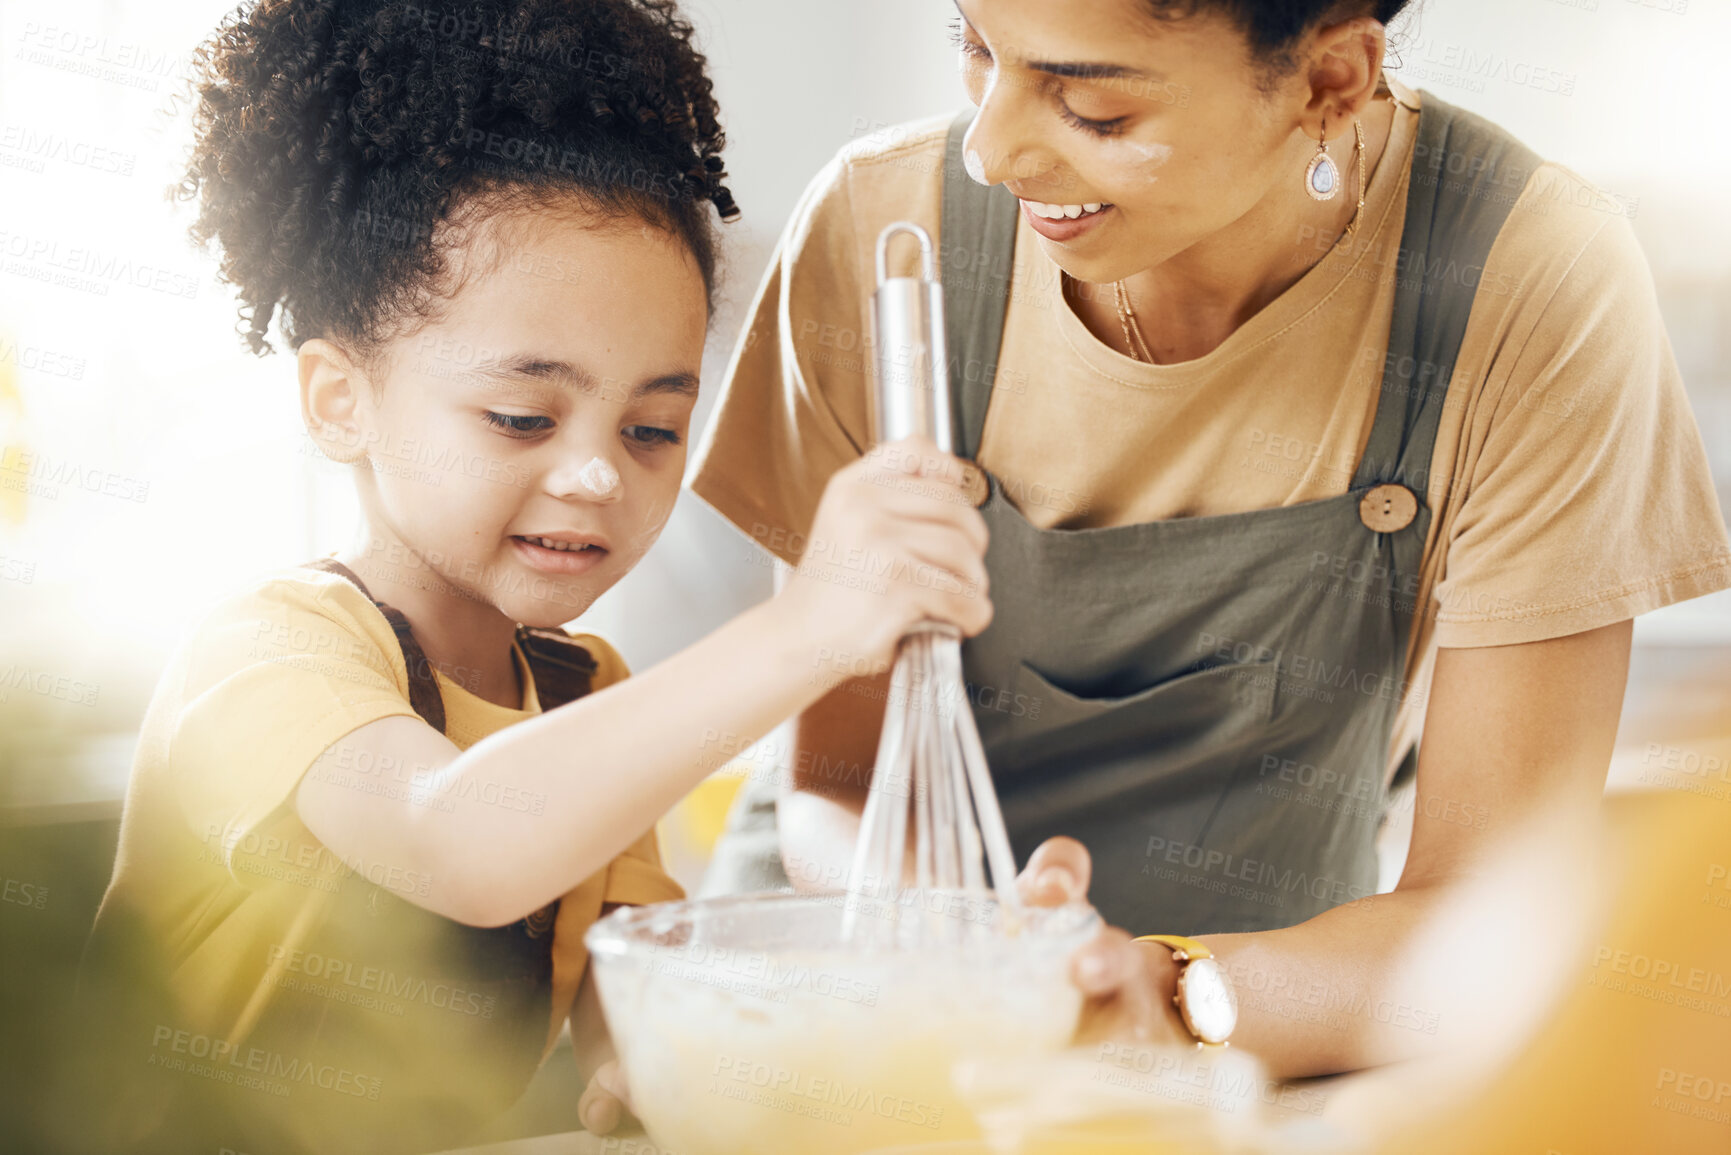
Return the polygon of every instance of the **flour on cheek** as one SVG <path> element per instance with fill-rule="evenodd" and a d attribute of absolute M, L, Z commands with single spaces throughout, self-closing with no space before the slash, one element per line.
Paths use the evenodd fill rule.
<path fill-rule="evenodd" d="M 1103 142 L 1102 148 L 1120 165 L 1135 172 L 1139 178 L 1151 181 L 1157 179 L 1157 170 L 1166 164 L 1172 156 L 1173 150 L 1171 146 L 1155 141 L 1140 141 L 1129 139 L 1111 139 Z"/>

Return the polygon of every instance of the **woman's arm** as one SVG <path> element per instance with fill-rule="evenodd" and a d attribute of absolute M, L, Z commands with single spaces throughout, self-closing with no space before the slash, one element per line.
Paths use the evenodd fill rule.
<path fill-rule="evenodd" d="M 1560 816 L 1583 827 L 1595 818 L 1613 745 L 1627 676 L 1632 623 L 1626 621 L 1576 635 L 1519 645 L 1438 651 L 1420 756 L 1411 850 L 1395 891 L 1341 906 L 1294 927 L 1255 933 L 1203 936 L 1240 987 L 1240 1018 L 1233 1042 L 1263 1057 L 1277 1077 L 1300 1077 L 1370 1067 L 1452 1044 L 1462 1023 L 1481 1021 L 1474 1008 L 1503 965 L 1495 944 L 1475 942 L 1463 931 L 1458 960 L 1438 960 L 1453 979 L 1440 986 L 1408 956 L 1459 888 L 1492 865 L 1510 834 L 1520 834 L 1531 819 Z M 781 800 L 779 819 L 784 861 L 796 885 L 835 886 L 844 883 L 865 794 L 853 765 L 869 771 L 882 718 L 887 675 L 844 683 L 807 709 L 794 726 L 795 791 Z M 1177 972 L 1168 950 L 1113 934 L 1078 957 L 1078 974 L 1094 1000 L 1088 1034 L 1129 1030 L 1152 1040 L 1189 1040 L 1171 1004 Z M 1060 859 L 1085 893 L 1088 865 L 1083 847 L 1071 842 Z M 1129 986 L 1152 990 L 1156 998 L 1127 998 Z M 1098 968 L 1089 973 L 1082 959 L 1098 957 Z M 1583 840 L 1564 838 L 1557 845 L 1578 848 Z M 1183 933 L 1183 926 L 1139 929 Z"/>
<path fill-rule="evenodd" d="M 845 885 L 869 789 L 891 676 L 885 673 L 844 680 L 812 704 L 791 722 L 792 790 L 777 801 L 777 824 L 784 869 L 797 890 L 835 889 Z"/>
<path fill-rule="evenodd" d="M 887 672 L 858 677 L 850 654 L 828 660 L 820 679 L 826 692 L 789 722 L 791 790 L 777 800 L 778 845 L 785 872 L 797 890 L 835 889 L 845 886 L 871 779 L 891 678 Z M 779 594 L 794 571 L 778 559 L 773 570 L 774 590 Z"/>
<path fill-rule="evenodd" d="M 460 922 L 502 926 L 524 916 L 586 879 L 637 839 L 688 790 L 735 752 L 823 695 L 822 656 L 846 650 L 886 663 L 900 637 L 920 619 L 947 620 L 972 635 L 991 617 L 983 564 L 986 530 L 960 483 L 960 467 L 926 441 L 889 445 L 836 474 L 820 505 L 806 562 L 782 592 L 643 674 L 498 732 L 463 751 L 419 719 L 399 715 L 362 726 L 328 749 L 303 778 L 296 795 L 297 812 L 309 831 L 345 862 L 431 880 L 426 892 L 402 897 Z M 394 797 L 351 789 L 341 766 L 395 766 L 408 789 Z M 489 801 L 536 799 L 538 810 Z"/>
<path fill-rule="evenodd" d="M 1405 871 L 1396 890 L 1335 908 L 1296 926 L 1267 932 L 1200 936 L 1236 979 L 1241 1013 L 1232 1042 L 1262 1057 L 1275 1077 L 1304 1077 L 1364 1068 L 1470 1042 L 1485 1022 L 1483 1007 L 1511 963 L 1521 964 L 1495 926 L 1508 911 L 1459 909 L 1460 895 L 1530 903 L 1529 923 L 1553 914 L 1549 879 L 1590 877 L 1592 862 L 1590 835 L 1614 743 L 1628 667 L 1632 623 L 1626 621 L 1571 636 L 1513 646 L 1439 650 L 1418 769 L 1413 839 Z M 1177 968 L 1164 947 L 1108 941 L 1092 945 L 1099 968 L 1085 985 L 1109 1021 L 1096 1028 L 1169 1041 L 1188 1039 L 1171 1006 Z M 1520 869 L 1521 854 L 1504 855 L 1541 820 L 1562 834 L 1546 847 L 1572 860 L 1528 862 L 1523 875 L 1485 878 L 1486 871 Z M 1154 990 L 1154 999 L 1124 999 L 1136 987 Z"/>

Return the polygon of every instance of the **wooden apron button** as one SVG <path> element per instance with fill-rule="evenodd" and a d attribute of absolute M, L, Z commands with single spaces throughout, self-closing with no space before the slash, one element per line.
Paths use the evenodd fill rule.
<path fill-rule="evenodd" d="M 1361 499 L 1359 509 L 1361 520 L 1366 527 L 1378 533 L 1389 533 L 1403 529 L 1414 520 L 1418 507 L 1417 498 L 1409 488 L 1396 483 L 1385 483 L 1370 489 Z"/>
<path fill-rule="evenodd" d="M 984 471 L 972 462 L 963 460 L 963 484 L 969 499 L 975 508 L 983 506 L 990 495 L 989 485 Z"/>

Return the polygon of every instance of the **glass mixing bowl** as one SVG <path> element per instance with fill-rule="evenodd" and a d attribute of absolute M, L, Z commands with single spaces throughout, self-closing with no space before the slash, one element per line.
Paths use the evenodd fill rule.
<path fill-rule="evenodd" d="M 1030 910 L 1015 934 L 998 927 L 999 909 L 988 896 L 948 891 L 911 895 L 898 912 L 878 905 L 860 916 L 867 921 L 897 912 L 904 936 L 911 926 L 922 931 L 916 942 L 863 946 L 843 940 L 845 895 L 774 893 L 623 908 L 596 923 L 586 936 L 602 1005 L 638 1114 L 656 1144 L 671 1155 L 845 1155 L 893 1144 L 973 1138 L 980 1132 L 951 1086 L 951 1068 L 964 1059 L 1054 1054 L 1071 1042 L 1082 1000 L 1069 978 L 1069 957 L 1102 926 L 1097 912 L 1085 904 Z"/>

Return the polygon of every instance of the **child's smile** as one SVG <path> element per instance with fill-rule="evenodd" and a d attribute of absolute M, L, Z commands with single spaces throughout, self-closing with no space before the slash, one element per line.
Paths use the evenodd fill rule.
<path fill-rule="evenodd" d="M 544 573 L 573 575 L 587 573 L 601 563 L 609 552 L 605 538 L 596 534 L 546 534 L 542 535 L 512 535 L 511 541 L 527 565 Z"/>

